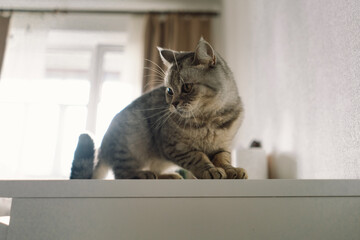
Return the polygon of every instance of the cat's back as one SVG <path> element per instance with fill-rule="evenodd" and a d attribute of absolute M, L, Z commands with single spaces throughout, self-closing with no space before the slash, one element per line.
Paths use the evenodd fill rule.
<path fill-rule="evenodd" d="M 165 89 L 164 87 L 160 87 L 146 93 L 135 100 L 115 116 L 112 121 L 109 127 L 112 131 L 117 129 L 113 129 L 113 128 L 136 125 L 140 123 L 141 124 L 146 122 L 146 118 L 151 115 L 156 113 L 159 109 L 164 108 L 165 110 L 166 104 L 164 95 Z"/>
<path fill-rule="evenodd" d="M 156 121 L 152 119 L 159 115 L 159 112 L 166 107 L 166 103 L 164 95 L 165 89 L 164 87 L 159 87 L 139 97 L 115 116 L 112 121 L 106 133 L 105 134 L 100 147 L 101 153 L 100 157 L 106 157 L 106 155 L 110 155 L 120 147 L 124 148 L 125 147 L 132 152 L 138 152 L 142 150 L 147 151 L 153 147 L 152 140 L 153 142 L 153 133 L 149 127 L 151 125 L 150 121 Z"/>

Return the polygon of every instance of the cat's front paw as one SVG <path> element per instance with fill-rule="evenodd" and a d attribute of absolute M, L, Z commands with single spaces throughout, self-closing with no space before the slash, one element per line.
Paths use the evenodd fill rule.
<path fill-rule="evenodd" d="M 131 178 L 134 179 L 157 179 L 157 175 L 153 172 L 151 171 L 140 171 L 136 172 Z"/>
<path fill-rule="evenodd" d="M 225 171 L 227 175 L 227 178 L 230 179 L 247 179 L 248 177 L 246 170 L 242 168 L 226 168 Z"/>
<path fill-rule="evenodd" d="M 220 168 L 219 168 L 214 167 L 204 171 L 202 175 L 202 179 L 225 179 L 227 177 L 226 173 L 224 169 Z"/>
<path fill-rule="evenodd" d="M 158 176 L 158 179 L 183 179 L 182 176 L 176 173 L 170 173 L 168 174 L 162 174 Z"/>

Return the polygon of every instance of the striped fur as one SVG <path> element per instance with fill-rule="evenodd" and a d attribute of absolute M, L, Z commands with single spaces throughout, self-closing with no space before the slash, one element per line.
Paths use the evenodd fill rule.
<path fill-rule="evenodd" d="M 205 40 L 201 39 L 194 52 L 178 52 L 159 48 L 160 55 L 168 68 L 166 72 L 159 68 L 155 69 L 156 74 L 161 74 L 164 79 L 164 85 L 145 94 L 137 99 L 114 117 L 102 141 L 98 154 L 98 162 L 92 174 L 89 173 L 90 166 L 89 159 L 94 157 L 93 146 L 79 143 L 82 141 L 88 142 L 89 138 L 81 137 L 76 151 L 71 177 L 102 178 L 106 173 L 106 169 L 112 169 L 116 179 L 131 179 L 180 178 L 177 174 L 167 174 L 166 170 L 175 165 L 191 171 L 196 178 L 205 179 L 240 178 L 247 178 L 246 170 L 239 168 L 231 167 L 231 143 L 242 121 L 244 109 L 231 72 L 224 60 L 219 56 Z M 87 145 L 88 153 L 87 158 L 82 150 Z M 84 174 L 78 169 L 84 165 Z M 80 161 L 76 158 L 84 159 Z"/>
<path fill-rule="evenodd" d="M 74 154 L 74 160 L 73 160 L 71 172 L 70 179 L 88 179 L 92 178 L 93 168 L 94 163 L 95 153 L 94 143 L 91 137 L 87 134 L 82 134 L 79 138 L 78 144 Z"/>

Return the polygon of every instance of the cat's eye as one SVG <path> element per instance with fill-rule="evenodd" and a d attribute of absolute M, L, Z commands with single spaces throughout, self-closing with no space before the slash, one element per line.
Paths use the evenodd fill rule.
<path fill-rule="evenodd" d="M 167 88 L 166 91 L 168 95 L 172 96 L 174 94 L 172 89 L 171 88 Z"/>
<path fill-rule="evenodd" d="M 186 93 L 190 93 L 193 87 L 193 84 L 191 83 L 185 83 L 187 84 L 183 84 L 182 87 L 182 92 Z"/>

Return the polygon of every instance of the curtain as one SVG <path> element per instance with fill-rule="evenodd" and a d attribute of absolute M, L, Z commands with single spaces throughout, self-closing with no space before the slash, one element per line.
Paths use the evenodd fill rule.
<path fill-rule="evenodd" d="M 4 56 L 6 45 L 7 36 L 8 32 L 10 17 L 6 17 L 0 16 L 0 77 L 1 75 L 1 71 L 3 63 Z"/>
<path fill-rule="evenodd" d="M 143 92 L 149 91 L 156 86 L 162 83 L 162 79 L 159 73 L 157 65 L 164 69 L 165 69 L 158 52 L 157 46 L 179 51 L 193 51 L 201 36 L 203 36 L 205 40 L 211 42 L 210 36 L 211 34 L 211 16 L 204 14 L 197 14 L 171 13 L 167 14 L 155 13 L 151 13 L 146 16 L 144 55 L 145 59 L 143 75 Z"/>

